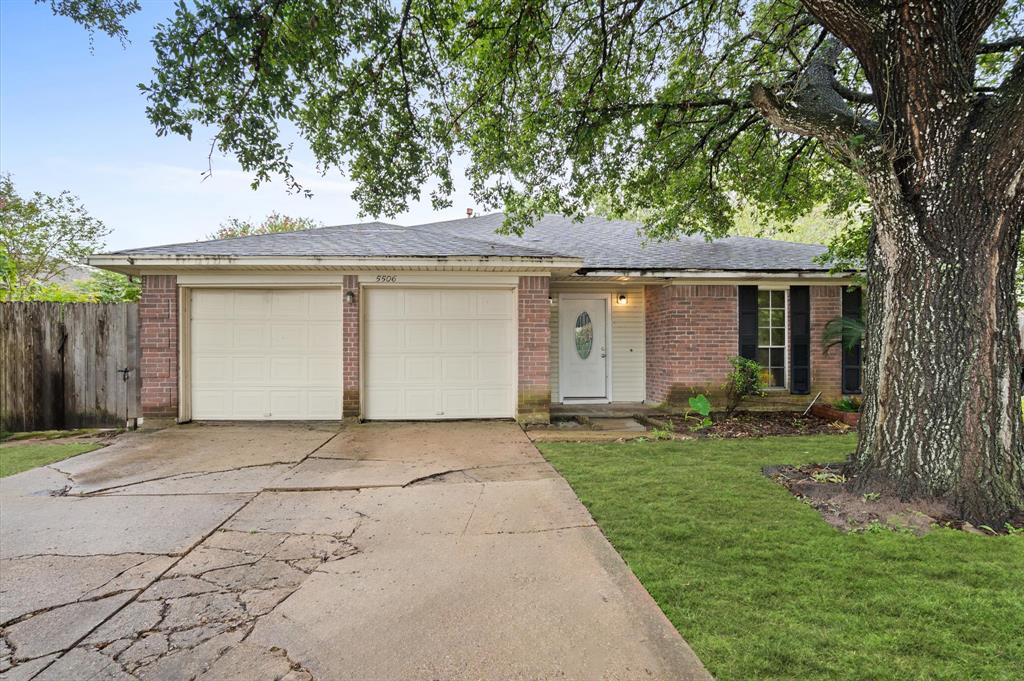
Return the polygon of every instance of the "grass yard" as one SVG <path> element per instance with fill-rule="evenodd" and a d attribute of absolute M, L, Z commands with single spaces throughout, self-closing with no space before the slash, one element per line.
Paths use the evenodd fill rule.
<path fill-rule="evenodd" d="M 29 443 L 7 444 L 0 447 L 0 477 L 8 476 L 94 450 L 99 448 L 100 444 L 83 442 L 65 443 L 33 442 Z"/>
<path fill-rule="evenodd" d="M 570 483 L 627 563 L 718 681 L 748 681 L 764 679 L 883 679 L 1020 680 L 1024 663 L 1024 536 L 983 537 L 939 528 L 922 537 L 886 530 L 844 535 L 828 526 L 815 511 L 759 472 L 763 465 L 840 461 L 855 447 L 855 435 L 607 444 L 541 443 L 543 453 Z"/>

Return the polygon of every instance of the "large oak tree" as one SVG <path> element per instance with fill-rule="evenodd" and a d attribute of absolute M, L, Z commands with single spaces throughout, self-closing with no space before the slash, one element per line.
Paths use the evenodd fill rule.
<path fill-rule="evenodd" d="M 343 170 L 357 182 L 356 198 L 370 215 L 399 213 L 426 188 L 439 206 L 451 195 L 453 159 L 466 156 L 474 194 L 481 204 L 506 208 L 509 228 L 521 231 L 541 211 L 582 214 L 600 199 L 620 211 L 643 209 L 649 234 L 664 238 L 680 232 L 727 233 L 737 207 L 745 203 L 776 219 L 789 219 L 825 202 L 837 213 L 870 202 L 869 294 L 864 411 L 856 460 L 866 484 L 892 483 L 902 494 L 946 497 L 967 519 L 996 523 L 1024 508 L 1024 473 L 1014 279 L 1024 208 L 1024 8 L 1015 0 L 193 0 L 159 28 L 154 43 L 158 61 L 153 81 L 143 86 L 159 134 L 212 135 L 215 148 L 234 156 L 260 182 L 279 174 L 301 189 L 292 172 L 290 139 L 304 138 L 324 171 Z"/>

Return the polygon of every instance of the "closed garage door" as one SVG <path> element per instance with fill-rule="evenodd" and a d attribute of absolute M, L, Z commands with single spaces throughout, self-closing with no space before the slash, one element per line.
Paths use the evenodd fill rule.
<path fill-rule="evenodd" d="M 509 290 L 428 289 L 372 289 L 366 289 L 364 350 L 366 361 L 364 416 L 369 419 L 501 418 L 514 416 L 514 395 L 516 335 L 513 292 Z"/>
<path fill-rule="evenodd" d="M 191 299 L 191 381 L 192 415 L 194 419 L 226 419 L 253 420 L 276 419 L 340 419 L 342 396 L 341 296 L 339 289 L 317 290 L 194 290 Z"/>

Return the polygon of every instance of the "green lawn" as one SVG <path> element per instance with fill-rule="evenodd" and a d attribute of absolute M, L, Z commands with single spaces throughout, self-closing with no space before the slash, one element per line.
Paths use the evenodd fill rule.
<path fill-rule="evenodd" d="M 75 442 L 77 443 L 28 443 L 7 445 L 0 447 L 0 477 L 4 477 L 62 460 L 70 457 L 97 449 L 100 445 L 93 443 Z"/>
<path fill-rule="evenodd" d="M 822 522 L 819 515 L 759 472 L 765 464 L 841 461 L 855 446 L 855 435 L 608 444 L 542 443 L 541 450 L 570 483 L 619 552 L 718 681 L 751 681 L 757 679 L 926 679 L 1024 679 L 1024 536 L 981 537 L 951 530 L 935 530 L 923 537 L 885 530 L 843 535 Z"/>

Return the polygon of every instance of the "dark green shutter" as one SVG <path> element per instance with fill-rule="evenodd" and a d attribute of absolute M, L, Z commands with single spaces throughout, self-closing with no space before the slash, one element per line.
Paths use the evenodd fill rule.
<path fill-rule="evenodd" d="M 757 360 L 757 286 L 738 286 L 738 303 L 739 317 L 738 321 L 739 335 L 739 343 L 738 354 L 746 359 Z"/>
<path fill-rule="evenodd" d="M 859 341 L 854 348 L 847 349 L 844 342 L 842 350 L 842 377 L 844 394 L 861 393 L 862 357 L 862 347 Z M 842 315 L 847 318 L 861 320 L 862 293 L 859 287 L 843 288 L 842 299 Z"/>
<path fill-rule="evenodd" d="M 795 394 L 808 394 L 810 390 L 810 299 L 808 286 L 792 286 L 789 291 L 790 305 L 790 345 L 791 349 L 790 366 L 790 393 Z"/>

